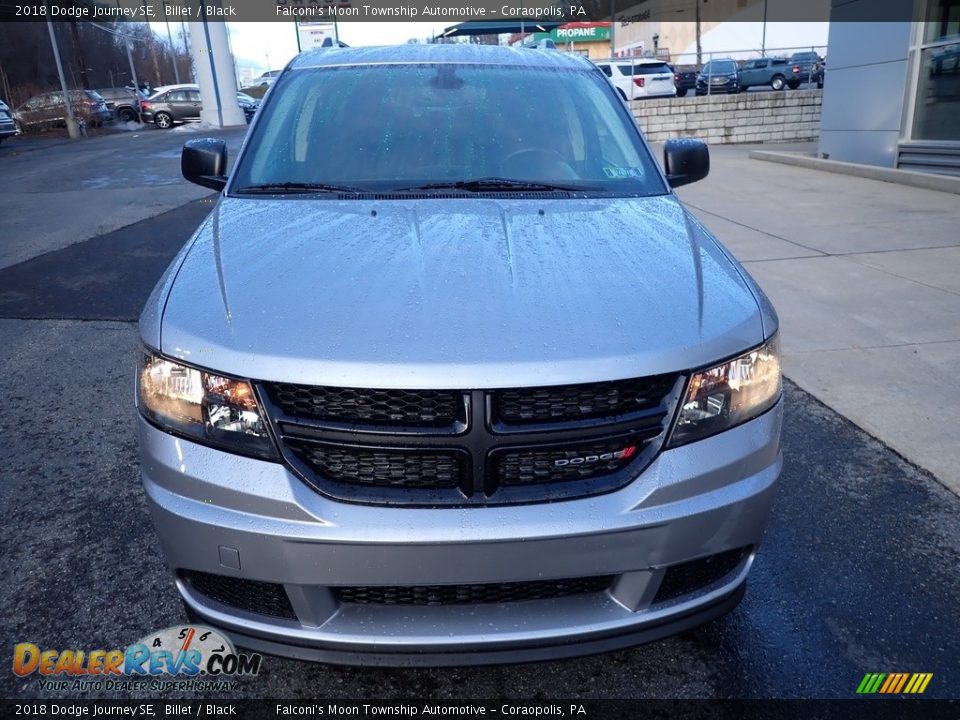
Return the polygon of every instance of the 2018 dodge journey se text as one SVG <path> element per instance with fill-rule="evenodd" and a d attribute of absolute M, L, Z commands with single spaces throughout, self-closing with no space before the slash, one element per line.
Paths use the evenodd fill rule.
<path fill-rule="evenodd" d="M 189 615 L 253 650 L 337 663 L 450 665 L 544 659 L 615 649 L 656 639 L 720 616 L 737 606 L 764 529 L 781 465 L 781 383 L 776 314 L 754 280 L 681 204 L 672 188 L 707 176 L 707 146 L 693 139 L 666 142 L 662 170 L 608 79 L 587 60 L 554 51 L 471 45 L 409 45 L 396 48 L 332 48 L 299 55 L 276 79 L 229 174 L 222 140 L 192 140 L 183 149 L 184 176 L 222 192 L 214 209 L 159 282 L 143 311 L 137 395 L 143 483 L 157 531 Z"/>

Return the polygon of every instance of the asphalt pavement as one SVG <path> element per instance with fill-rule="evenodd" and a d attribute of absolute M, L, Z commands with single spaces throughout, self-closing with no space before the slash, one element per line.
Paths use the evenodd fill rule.
<path fill-rule="evenodd" d="M 0 144 L 0 188 L 3 211 L 0 215 L 0 269 L 137 222 L 210 195 L 210 191 L 184 181 L 179 171 L 181 146 L 192 137 L 213 136 L 226 139 L 231 159 L 245 136 L 245 128 L 211 131 L 194 126 L 183 126 L 164 132 L 149 126 L 130 125 L 128 131 L 117 130 L 79 141 L 71 141 L 55 136 L 27 136 L 12 138 Z"/>
<path fill-rule="evenodd" d="M 683 635 L 627 651 L 574 660 L 487 668 L 422 669 L 338 668 L 266 656 L 258 678 L 242 680 L 230 696 L 284 698 L 623 698 L 851 697 L 866 672 L 931 672 L 934 676 L 924 697 L 960 696 L 960 630 L 955 618 L 960 596 L 960 500 L 933 477 L 788 381 L 784 434 L 785 465 L 771 519 L 742 603 L 732 614 Z M 105 231 L 0 269 L 0 514 L 0 606 L 3 610 L 0 649 L 29 641 L 45 647 L 91 649 L 124 646 L 154 630 L 185 621 L 172 578 L 164 565 L 139 485 L 133 403 L 134 361 L 138 343 L 134 320 L 156 277 L 209 209 L 202 196 L 148 220 Z M 22 679 L 0 672 L 0 695 L 11 698 L 74 697 L 70 692 L 41 691 L 35 678 Z M 0 195 L 0 218 L 18 210 L 18 198 Z M 17 168 L 0 163 L 0 183 L 15 181 Z"/>

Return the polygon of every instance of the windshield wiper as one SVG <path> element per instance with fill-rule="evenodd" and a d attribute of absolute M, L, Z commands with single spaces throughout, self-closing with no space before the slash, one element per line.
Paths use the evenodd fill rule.
<path fill-rule="evenodd" d="M 280 183 L 266 183 L 247 186 L 235 189 L 234 193 L 255 194 L 303 194 L 326 193 L 345 193 L 358 194 L 368 192 L 363 189 L 350 186 L 322 183 L 288 182 Z"/>
<path fill-rule="evenodd" d="M 461 190 L 469 192 L 487 192 L 500 190 L 517 191 L 567 191 L 580 192 L 594 189 L 589 187 L 559 183 L 528 181 L 495 177 L 489 177 L 451 182 L 433 183 L 417 186 L 393 189 L 395 192 L 448 189 Z"/>

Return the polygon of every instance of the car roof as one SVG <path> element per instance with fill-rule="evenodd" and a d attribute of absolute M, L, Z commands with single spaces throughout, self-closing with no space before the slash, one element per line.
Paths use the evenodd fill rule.
<path fill-rule="evenodd" d="M 557 51 L 457 43 L 453 44 L 410 44 L 395 46 L 347 48 L 323 48 L 302 53 L 293 59 L 288 67 L 293 70 L 327 66 L 418 63 L 454 63 L 512 65 L 518 66 L 580 69 L 592 67 L 589 61 L 577 55 Z"/>
<path fill-rule="evenodd" d="M 198 85 L 194 83 L 182 83 L 178 84 L 174 84 L 161 86 L 154 88 L 154 94 L 167 91 L 181 89 L 198 89 Z"/>

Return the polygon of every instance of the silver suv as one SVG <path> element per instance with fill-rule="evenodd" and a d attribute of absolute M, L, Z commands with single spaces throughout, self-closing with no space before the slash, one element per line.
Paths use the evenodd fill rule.
<path fill-rule="evenodd" d="M 157 285 L 140 319 L 139 424 L 143 485 L 158 533 L 188 613 L 247 648 L 328 662 L 443 665 L 555 658 L 628 646 L 676 633 L 730 611 L 738 604 L 766 522 L 781 466 L 781 384 L 776 315 L 762 292 L 723 246 L 687 212 L 671 188 L 705 177 L 708 148 L 693 139 L 667 142 L 662 171 L 628 111 L 604 75 L 586 60 L 554 51 L 470 45 L 408 45 L 392 49 L 326 49 L 298 56 L 272 86 L 228 179 L 225 144 L 216 138 L 188 141 L 181 158 L 184 177 L 222 192 L 218 204 Z"/>

